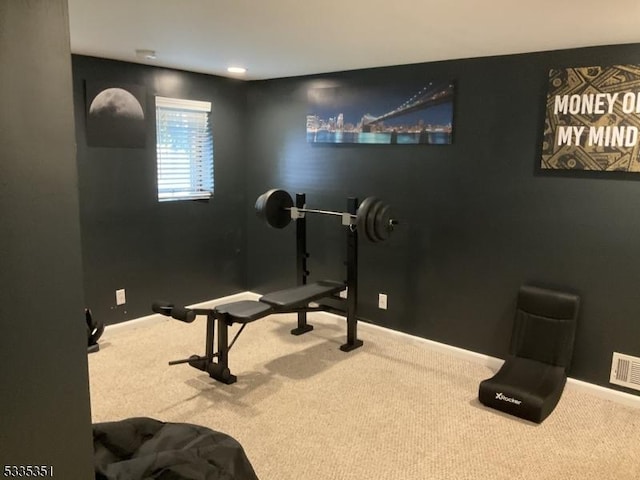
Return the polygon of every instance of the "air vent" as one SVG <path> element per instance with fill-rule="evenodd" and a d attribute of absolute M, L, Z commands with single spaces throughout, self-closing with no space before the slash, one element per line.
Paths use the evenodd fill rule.
<path fill-rule="evenodd" d="M 610 377 L 610 383 L 619 385 L 637 390 L 640 390 L 640 358 L 613 352 L 612 365 Z"/>

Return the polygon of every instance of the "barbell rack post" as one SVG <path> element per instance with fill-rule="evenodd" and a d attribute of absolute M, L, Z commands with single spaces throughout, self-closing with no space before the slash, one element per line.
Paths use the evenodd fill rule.
<path fill-rule="evenodd" d="M 299 286 L 307 284 L 307 277 L 310 275 L 307 267 L 307 259 L 309 255 L 307 251 L 306 238 L 306 219 L 303 217 L 298 217 L 296 223 L 296 269 L 297 283 Z M 289 332 L 293 335 L 301 335 L 309 331 L 313 330 L 314 326 L 307 322 L 307 311 L 301 311 L 297 313 L 297 327 Z M 296 208 L 303 208 L 306 202 L 306 194 L 297 192 L 295 202 Z"/>
<path fill-rule="evenodd" d="M 348 229 L 347 234 L 347 289 L 348 293 L 347 298 L 346 314 L 347 328 L 347 339 L 346 343 L 340 346 L 340 350 L 347 352 L 351 351 L 363 345 L 363 341 L 357 338 L 357 324 L 358 320 L 357 316 L 358 294 L 358 234 L 357 229 Z M 352 197 L 347 199 L 348 212 L 355 213 L 358 207 L 358 199 Z"/>

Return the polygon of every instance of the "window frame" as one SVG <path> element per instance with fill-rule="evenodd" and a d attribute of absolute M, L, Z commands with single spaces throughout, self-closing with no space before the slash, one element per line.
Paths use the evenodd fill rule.
<path fill-rule="evenodd" d="M 158 202 L 194 200 L 208 200 L 214 195 L 214 146 L 211 120 L 212 102 L 206 101 L 192 100 L 159 96 L 155 96 L 156 122 L 156 181 Z"/>

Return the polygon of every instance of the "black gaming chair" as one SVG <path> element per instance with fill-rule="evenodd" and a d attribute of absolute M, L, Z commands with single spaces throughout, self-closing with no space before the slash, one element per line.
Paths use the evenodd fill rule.
<path fill-rule="evenodd" d="M 567 371 L 572 357 L 575 331 L 580 299 L 576 295 L 525 285 L 520 288 L 519 292 L 509 355 L 500 369 L 492 378 L 482 381 L 479 387 L 479 399 L 484 405 L 540 424 L 553 410 L 561 397 L 567 378 Z"/>

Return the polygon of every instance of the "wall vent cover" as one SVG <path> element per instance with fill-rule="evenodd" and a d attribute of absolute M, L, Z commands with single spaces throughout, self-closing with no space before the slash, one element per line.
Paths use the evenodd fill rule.
<path fill-rule="evenodd" d="M 613 352 L 612 365 L 610 377 L 610 383 L 619 385 L 637 390 L 640 390 L 640 358 L 615 352 Z"/>

